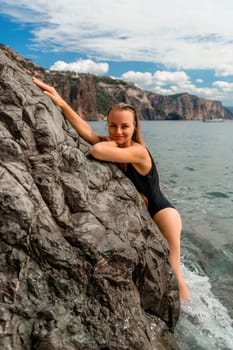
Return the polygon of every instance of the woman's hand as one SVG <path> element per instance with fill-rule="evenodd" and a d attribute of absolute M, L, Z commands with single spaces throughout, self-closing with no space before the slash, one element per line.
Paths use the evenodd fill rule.
<path fill-rule="evenodd" d="M 32 80 L 35 84 L 43 90 L 45 94 L 46 95 L 51 98 L 54 103 L 58 106 L 62 108 L 66 103 L 58 93 L 55 88 L 51 86 L 46 84 L 40 80 L 34 77 L 33 76 Z"/>
<path fill-rule="evenodd" d="M 45 95 L 46 95 L 51 98 L 54 103 L 62 109 L 63 114 L 74 128 L 80 135 L 82 137 L 87 141 L 93 144 L 100 142 L 100 138 L 95 133 L 89 124 L 78 115 L 62 98 L 58 93 L 55 88 L 51 86 L 44 83 L 38 79 L 34 77 L 32 79 L 34 83 L 44 91 Z"/>

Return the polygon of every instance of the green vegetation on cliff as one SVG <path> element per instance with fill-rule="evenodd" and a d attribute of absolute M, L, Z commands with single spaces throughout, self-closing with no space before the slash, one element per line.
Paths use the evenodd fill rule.
<path fill-rule="evenodd" d="M 106 92 L 101 86 L 97 85 L 96 86 L 96 95 L 97 107 L 98 113 L 100 113 L 104 115 L 107 115 L 107 112 L 110 105 L 117 103 L 117 100 L 111 95 Z"/>

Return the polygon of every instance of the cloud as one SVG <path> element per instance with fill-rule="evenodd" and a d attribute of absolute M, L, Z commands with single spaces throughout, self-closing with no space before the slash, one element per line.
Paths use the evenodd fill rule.
<path fill-rule="evenodd" d="M 64 51 L 70 51 L 85 54 L 93 58 L 98 58 L 102 60 L 134 60 L 161 63 L 169 68 L 178 69 L 216 69 L 216 74 L 224 76 L 233 74 L 232 58 L 233 54 L 233 31 L 232 20 L 233 4 L 232 0 L 225 0 L 224 3 L 218 0 L 196 0 L 191 2 L 186 0 L 165 0 L 161 2 L 150 0 L 111 0 L 90 0 L 86 2 L 71 0 L 55 0 L 51 2 L 43 0 L 15 0 L 2 0 L 0 12 L 9 15 L 17 22 L 32 24 L 34 37 L 33 44 L 34 48 L 45 50 Z"/>
<path fill-rule="evenodd" d="M 222 77 L 220 76 L 224 77 L 229 76 L 233 76 L 233 63 L 231 64 L 223 64 L 219 65 L 216 69 L 215 76 Z"/>
<path fill-rule="evenodd" d="M 233 83 L 222 81 L 215 81 L 213 84 L 213 86 L 220 90 L 224 92 L 228 92 L 232 94 L 233 92 Z"/>
<path fill-rule="evenodd" d="M 172 72 L 162 71 L 156 71 L 154 75 L 155 80 L 159 82 L 159 85 L 164 85 L 171 84 L 175 82 L 177 85 L 181 85 L 185 84 L 189 82 L 189 78 L 187 74 L 185 72 L 181 71 Z"/>
<path fill-rule="evenodd" d="M 122 74 L 121 79 L 125 80 L 129 82 L 133 82 L 137 85 L 140 86 L 149 87 L 153 86 L 154 82 L 154 76 L 152 73 L 148 72 L 145 73 L 141 72 L 129 71 Z"/>
<path fill-rule="evenodd" d="M 8 16 L 12 20 L 30 28 L 32 36 L 30 47 L 37 51 L 71 52 L 91 59 L 69 63 L 56 61 L 51 68 L 59 70 L 72 70 L 76 72 L 88 72 L 94 74 L 104 74 L 108 72 L 107 61 L 139 61 L 160 64 L 163 70 L 152 72 L 137 72 L 132 70 L 124 73 L 122 79 L 136 83 L 139 87 L 162 94 L 170 94 L 188 91 L 187 92 L 207 98 L 225 100 L 228 105 L 232 105 L 232 83 L 217 80 L 210 86 L 205 86 L 203 79 L 196 79 L 194 83 L 185 70 L 215 70 L 215 77 L 233 77 L 233 29 L 232 22 L 233 4 L 232 0 L 197 0 L 193 1 L 181 0 L 165 0 L 161 1 L 149 0 L 97 0 L 80 1 L 72 0 L 53 0 L 52 2 L 45 0 L 1 0 L 0 13 Z"/>
<path fill-rule="evenodd" d="M 183 71 L 177 71 L 173 72 L 167 71 L 157 71 L 153 73 L 146 72 L 146 73 L 130 71 L 122 74 L 121 78 L 129 82 L 135 83 L 139 88 L 152 91 L 159 94 L 165 95 L 169 95 L 187 92 L 194 95 L 201 96 L 204 98 L 209 99 L 216 100 L 220 101 L 224 99 L 228 101 L 227 105 L 231 105 L 231 104 L 233 89 L 233 83 L 222 81 L 215 81 L 210 87 L 208 86 L 199 87 L 194 84 L 189 76 Z M 196 79 L 196 83 L 203 83 L 203 79 Z"/>
<path fill-rule="evenodd" d="M 108 63 L 96 63 L 89 59 L 85 60 L 80 59 L 80 60 L 71 63 L 67 63 L 63 61 L 58 61 L 53 64 L 50 68 L 50 70 L 65 71 L 69 71 L 77 73 L 88 73 L 96 75 L 99 75 L 107 73 L 109 68 Z"/>
<path fill-rule="evenodd" d="M 137 85 L 143 88 L 149 88 L 153 90 L 168 91 L 172 91 L 177 89 L 178 87 L 183 88 L 191 85 L 190 79 L 188 75 L 183 71 L 177 71 L 173 72 L 167 71 L 159 71 L 159 70 L 153 73 L 147 72 L 144 73 L 140 72 L 129 71 L 123 74 L 122 74 L 121 78 L 126 81 L 133 82 Z M 172 86 L 169 89 L 164 87 L 170 85 Z M 161 88 L 163 85 L 163 89 Z"/>

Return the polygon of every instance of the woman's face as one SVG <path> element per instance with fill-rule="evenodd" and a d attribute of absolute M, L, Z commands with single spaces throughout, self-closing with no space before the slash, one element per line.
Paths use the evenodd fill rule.
<path fill-rule="evenodd" d="M 131 145 L 132 141 L 132 137 L 134 133 L 135 129 L 135 125 L 134 116 L 133 112 L 129 110 L 112 110 L 109 115 L 108 118 L 108 130 L 110 138 L 116 142 L 120 147 L 127 147 Z"/>

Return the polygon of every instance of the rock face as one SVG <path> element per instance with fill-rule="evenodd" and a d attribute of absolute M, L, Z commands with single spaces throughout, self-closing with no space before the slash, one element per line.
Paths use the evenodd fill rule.
<path fill-rule="evenodd" d="M 33 84 L 29 75 L 0 50 L 0 238 L 0 349 L 5 350 L 47 350 L 102 349 L 127 350 L 178 349 L 171 333 L 179 317 L 179 302 L 177 282 L 169 263 L 166 243 L 156 228 L 133 185 L 114 164 L 95 161 L 88 153 L 89 145 L 68 127 L 59 109 Z"/>

